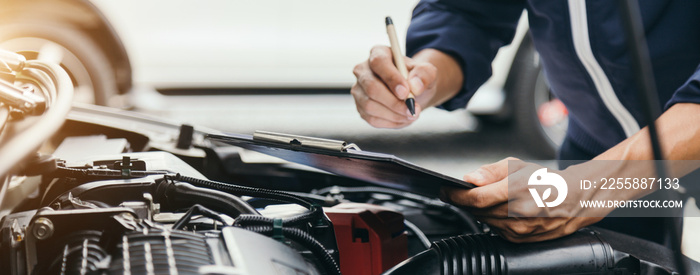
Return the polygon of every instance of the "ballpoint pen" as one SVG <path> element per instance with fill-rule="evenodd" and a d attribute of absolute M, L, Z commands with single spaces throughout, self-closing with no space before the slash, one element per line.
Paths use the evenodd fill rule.
<path fill-rule="evenodd" d="M 395 65 L 405 79 L 409 78 L 408 77 L 408 71 L 405 64 L 396 33 L 393 23 L 392 19 L 387 16 L 386 19 L 386 27 L 390 42 L 390 46 L 394 60 Z M 412 116 L 415 116 L 415 97 L 409 88 L 409 93 L 405 101 L 407 107 Z"/>

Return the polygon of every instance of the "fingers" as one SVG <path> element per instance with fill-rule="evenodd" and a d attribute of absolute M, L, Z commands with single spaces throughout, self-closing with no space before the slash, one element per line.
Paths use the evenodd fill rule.
<path fill-rule="evenodd" d="M 428 89 L 432 89 L 436 85 L 437 69 L 433 64 L 426 62 L 416 62 L 412 59 L 408 57 L 403 57 L 407 68 L 409 72 L 408 76 L 404 77 L 396 67 L 393 61 L 393 56 L 389 47 L 385 46 L 375 46 L 370 53 L 370 57 L 368 61 L 371 71 L 379 77 L 399 100 L 406 100 L 410 91 L 416 97 L 420 95 Z"/>
<path fill-rule="evenodd" d="M 409 71 L 408 80 L 411 92 L 416 96 L 420 95 L 425 91 L 434 87 L 436 83 L 437 73 L 437 68 L 433 64 L 427 63 L 418 63 L 408 67 L 410 67 Z"/>
<path fill-rule="evenodd" d="M 409 122 L 395 122 L 383 119 L 383 118 L 373 116 L 369 116 L 364 114 L 360 114 L 362 118 L 374 127 L 379 128 L 386 128 L 395 129 L 402 128 L 407 126 L 411 123 Z"/>
<path fill-rule="evenodd" d="M 379 100 L 375 100 L 368 95 L 361 85 L 356 84 L 352 87 L 351 92 L 355 101 L 357 110 L 361 117 L 371 125 L 378 128 L 401 128 L 410 124 L 411 122 L 417 118 L 404 114 L 402 115 L 396 112 L 397 106 L 388 107 L 379 101 L 384 97 L 389 97 L 389 100 L 397 101 L 392 104 L 403 104 L 390 94 L 388 90 L 384 86 L 384 92 L 374 96 L 380 98 Z"/>
<path fill-rule="evenodd" d="M 522 200 L 515 195 L 509 198 L 508 190 L 509 172 L 513 184 L 525 184 L 533 171 L 537 170 L 538 166 L 520 161 L 514 158 L 508 158 L 498 162 L 480 167 L 475 171 L 464 176 L 465 181 L 471 182 L 478 187 L 470 189 L 446 188 L 442 190 L 441 199 L 463 207 L 481 221 L 487 223 L 496 232 L 506 239 L 513 242 L 532 242 L 548 240 L 568 235 L 583 227 L 599 221 L 603 217 L 576 217 L 572 215 L 570 210 L 565 209 L 557 212 L 549 211 L 542 212 L 541 208 L 534 206 L 530 199 Z M 515 194 L 528 191 L 519 189 Z"/>
<path fill-rule="evenodd" d="M 353 71 L 358 80 L 351 90 L 359 115 L 371 125 L 378 128 L 399 128 L 404 127 L 412 123 L 418 116 L 412 116 L 409 112 L 403 100 L 400 99 L 390 90 L 382 79 L 369 68 L 372 61 L 367 61 L 357 65 Z M 394 66 L 393 68 L 402 80 L 404 78 L 398 72 Z M 420 106 L 416 106 L 417 113 L 421 110 Z M 392 67 L 393 63 L 389 62 Z M 374 60 L 381 60 L 381 58 Z M 372 62 L 379 63 L 377 61 Z"/>
<path fill-rule="evenodd" d="M 400 128 L 408 125 L 418 118 L 423 108 L 417 101 L 415 106 L 416 116 L 411 115 L 404 101 L 411 91 L 417 97 L 428 89 L 434 89 L 437 70 L 435 66 L 426 62 L 417 62 L 407 57 L 403 57 L 410 71 L 408 79 L 401 74 L 394 63 L 390 48 L 386 46 L 376 46 L 371 50 L 369 59 L 355 66 L 353 72 L 358 80 L 351 90 L 360 116 L 374 127 L 383 128 Z"/>
<path fill-rule="evenodd" d="M 497 162 L 482 166 L 477 170 L 467 174 L 463 177 L 464 181 L 471 183 L 478 186 L 482 186 L 496 182 L 502 180 L 508 176 L 508 165 L 509 161 L 517 161 L 517 158 L 510 157 Z"/>
<path fill-rule="evenodd" d="M 380 117 L 386 120 L 403 123 L 411 119 L 406 112 L 402 113 L 404 107 L 402 102 L 391 95 L 389 91 L 372 75 L 361 76 L 359 85 L 354 85 L 351 91 L 359 113 L 363 115 Z M 362 83 L 363 83 L 370 88 L 363 88 Z"/>
<path fill-rule="evenodd" d="M 510 157 L 492 164 L 485 165 L 474 171 L 464 176 L 464 180 L 477 186 L 476 188 L 468 189 L 462 189 L 445 187 L 443 191 L 447 201 L 462 206 L 474 208 L 487 208 L 508 202 L 508 167 L 509 161 L 513 161 L 518 159 Z M 516 163 L 517 168 L 525 164 Z"/>
<path fill-rule="evenodd" d="M 404 76 L 402 76 L 393 61 L 393 56 L 389 47 L 385 46 L 379 46 L 379 45 L 372 48 L 368 62 L 371 70 L 373 72 L 380 78 L 398 99 L 404 100 L 408 97 L 409 89 L 409 85 Z"/>
<path fill-rule="evenodd" d="M 462 206 L 476 208 L 487 208 L 508 202 L 508 185 L 506 179 L 492 184 L 490 184 L 470 189 L 461 189 L 446 187 L 445 193 L 449 202 Z"/>

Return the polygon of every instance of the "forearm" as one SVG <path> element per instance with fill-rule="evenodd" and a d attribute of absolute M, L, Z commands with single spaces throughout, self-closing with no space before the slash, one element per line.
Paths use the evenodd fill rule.
<path fill-rule="evenodd" d="M 675 105 L 662 114 L 657 120 L 657 129 L 664 159 L 671 160 L 696 160 L 700 159 L 700 104 L 688 103 L 680 103 Z M 594 159 L 637 160 L 649 160 L 653 159 L 652 149 L 650 143 L 648 126 L 641 130 L 641 131 L 600 155 Z"/>
<path fill-rule="evenodd" d="M 424 49 L 413 56 L 413 59 L 418 62 L 428 62 L 434 65 L 437 69 L 436 89 L 434 94 L 421 100 L 425 101 L 419 103 L 426 108 L 436 106 L 441 104 L 453 97 L 462 89 L 463 81 L 463 75 L 460 66 L 454 58 L 438 50 L 432 49 Z"/>
<path fill-rule="evenodd" d="M 679 103 L 670 108 L 659 117 L 656 124 L 663 156 L 667 173 L 666 177 L 679 178 L 698 168 L 698 162 L 680 161 L 681 160 L 700 160 L 700 119 L 700 104 L 686 103 Z M 650 142 L 648 126 L 637 133 L 588 162 L 571 167 L 568 172 L 583 179 L 608 178 L 657 178 L 654 162 L 646 160 L 654 160 Z M 635 189 L 625 193 L 626 199 L 633 199 L 646 195 L 656 189 Z M 595 197 L 612 195 L 612 192 L 596 192 Z"/>

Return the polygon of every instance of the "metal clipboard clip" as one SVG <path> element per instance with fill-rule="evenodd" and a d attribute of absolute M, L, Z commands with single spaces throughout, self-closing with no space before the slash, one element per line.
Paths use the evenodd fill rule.
<path fill-rule="evenodd" d="M 262 131 L 255 131 L 253 135 L 253 140 L 287 144 L 313 148 L 337 151 L 342 152 L 347 152 L 348 149 L 359 151 L 362 151 L 356 144 L 338 140 L 302 136 L 287 134 Z"/>

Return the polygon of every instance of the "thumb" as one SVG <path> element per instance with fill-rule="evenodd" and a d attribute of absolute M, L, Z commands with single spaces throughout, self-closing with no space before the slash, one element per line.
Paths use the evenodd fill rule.
<path fill-rule="evenodd" d="M 409 73 L 408 77 L 408 81 L 411 91 L 415 96 L 419 96 L 421 94 L 427 89 L 435 84 L 437 73 L 437 68 L 433 64 L 425 62 L 415 64 Z"/>
<path fill-rule="evenodd" d="M 502 180 L 508 176 L 508 165 L 509 161 L 520 161 L 514 158 L 507 158 L 500 161 L 490 164 L 482 166 L 476 170 L 463 176 L 464 181 L 471 183 L 477 186 L 482 186 L 490 184 Z"/>
<path fill-rule="evenodd" d="M 488 184 L 493 181 L 487 180 L 487 176 L 483 175 L 489 173 L 485 171 L 484 170 L 480 168 L 463 176 L 463 180 L 466 182 L 471 183 L 477 186 L 483 186 Z"/>

